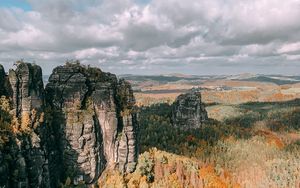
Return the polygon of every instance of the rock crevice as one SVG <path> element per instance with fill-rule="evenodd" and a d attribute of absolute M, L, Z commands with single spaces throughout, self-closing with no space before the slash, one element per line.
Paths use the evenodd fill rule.
<path fill-rule="evenodd" d="M 84 67 L 76 63 L 67 64 L 54 69 L 45 88 L 42 79 L 42 70 L 38 65 L 20 62 L 15 70 L 10 70 L 7 80 L 3 67 L 0 65 L 0 85 L 7 85 L 6 79 L 10 85 L 11 93 L 7 90 L 0 90 L 1 94 L 11 98 L 13 109 L 12 114 L 16 120 L 16 128 L 25 134 L 20 134 L 14 140 L 20 143 L 15 156 L 17 163 L 14 168 L 21 169 L 20 177 L 25 185 L 31 187 L 57 187 L 69 178 L 74 185 L 81 183 L 92 184 L 96 182 L 103 171 L 108 168 L 116 168 L 125 173 L 132 172 L 135 168 L 138 154 L 137 145 L 137 123 L 134 97 L 130 84 L 123 80 L 118 80 L 115 75 L 103 72 L 97 68 Z"/>

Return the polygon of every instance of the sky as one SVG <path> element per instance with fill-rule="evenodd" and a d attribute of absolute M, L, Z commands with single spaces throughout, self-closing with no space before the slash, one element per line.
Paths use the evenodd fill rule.
<path fill-rule="evenodd" d="M 22 59 L 27 62 L 33 62 L 41 66 L 45 74 L 50 74 L 53 68 L 62 64 L 67 60 L 80 60 L 81 63 L 99 67 L 103 70 L 118 74 L 157 74 L 178 73 L 199 75 L 218 74 L 238 74 L 245 73 L 300 75 L 300 0 L 179 0 L 0 0 L 0 64 L 4 65 L 7 70 L 12 67 L 15 61 Z"/>

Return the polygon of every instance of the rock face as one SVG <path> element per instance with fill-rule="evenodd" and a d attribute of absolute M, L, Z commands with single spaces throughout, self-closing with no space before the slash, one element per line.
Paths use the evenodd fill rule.
<path fill-rule="evenodd" d="M 16 117 L 25 119 L 24 115 L 30 119 L 33 111 L 41 111 L 43 110 L 42 106 L 44 101 L 44 88 L 42 78 L 42 71 L 40 67 L 36 65 L 34 65 L 27 63 L 20 63 L 16 70 L 11 69 L 9 72 L 9 80 L 13 93 L 12 100 L 14 107 L 16 111 Z"/>
<path fill-rule="evenodd" d="M 0 97 L 3 96 L 9 96 L 11 92 L 10 89 L 9 82 L 6 75 L 5 71 L 2 65 L 0 65 L 0 87 L 1 85 L 0 90 Z"/>
<path fill-rule="evenodd" d="M 6 152 L 2 152 L 10 155 L 11 160 L 8 164 L 9 168 L 9 172 L 6 174 L 10 180 L 6 185 L 12 187 L 50 187 L 48 168 L 48 164 L 46 154 L 46 148 L 42 146 L 43 133 L 45 129 L 42 118 L 43 114 L 43 102 L 44 92 L 42 78 L 42 71 L 40 67 L 26 63 L 22 63 L 14 70 L 10 70 L 8 77 L 4 76 L 5 80 L 3 82 L 3 71 L 0 71 L 1 77 L 1 87 L 6 89 L 2 93 L 8 98 L 12 99 L 13 110 L 10 113 L 12 119 L 14 128 L 21 131 L 11 135 L 8 133 L 10 140 L 9 145 L 5 147 Z"/>
<path fill-rule="evenodd" d="M 127 172 L 133 172 L 135 168 L 138 154 L 137 141 L 137 135 L 138 129 L 137 122 L 137 118 L 134 107 L 135 103 L 135 99 L 133 95 L 133 91 L 129 83 L 123 80 L 119 81 L 117 89 L 117 95 L 116 100 L 120 109 L 120 113 L 118 118 L 119 120 L 119 126 L 117 130 L 118 134 L 116 145 L 115 156 L 115 161 L 117 161 L 120 171 Z"/>
<path fill-rule="evenodd" d="M 172 122 L 174 126 L 179 128 L 186 129 L 200 128 L 204 121 L 208 119 L 206 110 L 205 109 L 204 105 L 201 100 L 201 95 L 199 92 L 191 91 L 190 92 L 183 94 L 179 95 L 175 101 L 172 105 Z"/>
<path fill-rule="evenodd" d="M 8 95 L 6 93 L 6 91 L 5 87 L 3 87 L 5 84 L 5 77 L 6 77 L 4 69 L 2 65 L 0 65 L 0 87 L 1 85 L 0 90 L 0 96 L 4 95 L 4 96 Z"/>
<path fill-rule="evenodd" d="M 105 168 L 113 168 L 117 167 L 123 172 L 130 172 L 134 170 L 137 158 L 136 138 L 136 116 L 134 112 L 134 100 L 132 91 L 130 86 L 122 80 L 118 81 L 115 75 L 103 72 L 99 69 L 95 68 L 85 68 L 79 65 L 73 64 L 58 67 L 54 69 L 52 74 L 46 87 L 47 99 L 47 103 L 55 112 L 52 116 L 56 120 L 52 122 L 52 127 L 55 127 L 54 134 L 59 141 L 61 158 L 62 164 L 56 166 L 63 166 L 66 177 L 72 177 L 76 182 L 82 180 L 88 183 L 94 183 Z"/>
<path fill-rule="evenodd" d="M 14 147 L 7 148 L 13 154 L 14 162 L 10 165 L 19 172 L 16 178 L 19 184 L 10 184 L 14 187 L 22 186 L 33 187 L 57 187 L 68 178 L 75 185 L 81 183 L 94 184 L 105 169 L 118 169 L 125 174 L 134 171 L 136 165 L 138 153 L 137 144 L 137 123 L 135 109 L 135 101 L 130 84 L 122 80 L 118 80 L 115 75 L 103 72 L 96 68 L 87 68 L 77 64 L 67 64 L 54 69 L 44 90 L 41 67 L 23 62 L 18 65 L 16 70 L 9 70 L 9 81 L 12 92 L 11 97 L 13 105 L 14 127 L 22 132 L 14 137 Z M 3 84 L 2 79 L 5 75 L 0 66 L 0 83 Z M 2 152 L 0 147 L 0 162 Z"/>

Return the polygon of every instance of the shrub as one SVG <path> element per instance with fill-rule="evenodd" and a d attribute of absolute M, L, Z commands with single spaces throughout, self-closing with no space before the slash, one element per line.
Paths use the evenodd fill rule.
<path fill-rule="evenodd" d="M 151 182 L 154 181 L 154 171 L 153 173 L 154 167 L 154 158 L 151 152 L 146 152 L 141 155 L 140 155 L 138 163 L 138 168 L 142 176 L 146 176 L 147 180 L 147 182 Z"/>

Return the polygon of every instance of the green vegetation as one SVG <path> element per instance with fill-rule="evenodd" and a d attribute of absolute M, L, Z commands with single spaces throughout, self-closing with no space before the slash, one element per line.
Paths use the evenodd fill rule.
<path fill-rule="evenodd" d="M 223 187 L 227 187 L 236 183 L 242 187 L 297 187 L 300 182 L 300 161 L 299 157 L 300 151 L 300 100 L 294 100 L 285 102 L 246 103 L 239 105 L 232 105 L 233 108 L 239 111 L 238 115 L 229 116 L 222 121 L 210 120 L 199 129 L 189 130 L 181 130 L 175 128 L 171 125 L 170 110 L 170 106 L 164 103 L 154 105 L 147 107 L 141 107 L 139 115 L 140 127 L 141 152 L 151 151 L 151 148 L 156 147 L 157 149 L 199 160 L 207 164 L 212 165 L 214 170 L 209 170 L 217 175 L 215 180 L 206 180 L 209 182 L 218 180 L 219 175 L 228 171 L 232 178 L 229 182 L 225 182 Z M 157 174 L 154 173 L 154 185 L 156 182 Z M 159 161 L 169 161 L 169 158 L 165 158 Z M 169 184 L 163 184 L 165 187 Z"/>
<path fill-rule="evenodd" d="M 139 166 L 138 170 L 139 170 L 141 175 L 144 176 L 146 176 L 147 180 L 147 182 L 152 182 L 154 179 L 154 171 L 153 173 L 154 167 L 154 161 L 153 152 L 149 151 L 151 152 L 146 152 L 142 155 L 139 158 Z"/>
<path fill-rule="evenodd" d="M 2 148 L 6 142 L 7 143 L 9 140 L 9 138 L 12 131 L 11 120 L 11 116 L 9 113 L 9 112 L 11 109 L 11 105 L 9 101 L 6 97 L 2 96 L 0 99 L 0 148 Z"/>
<path fill-rule="evenodd" d="M 252 133 L 250 129 L 246 127 L 242 126 L 233 126 L 212 120 L 199 129 L 191 130 L 183 130 L 176 128 L 171 125 L 170 110 L 170 105 L 163 103 L 162 104 L 158 104 L 147 107 L 142 107 L 139 114 L 140 132 L 141 152 L 146 151 L 153 147 L 166 151 L 177 154 L 193 157 L 205 155 L 213 151 L 208 150 L 215 145 L 218 140 L 226 138 L 230 136 L 234 136 L 238 138 L 246 138 L 250 137 Z M 238 123 L 241 124 L 244 120 Z"/>

